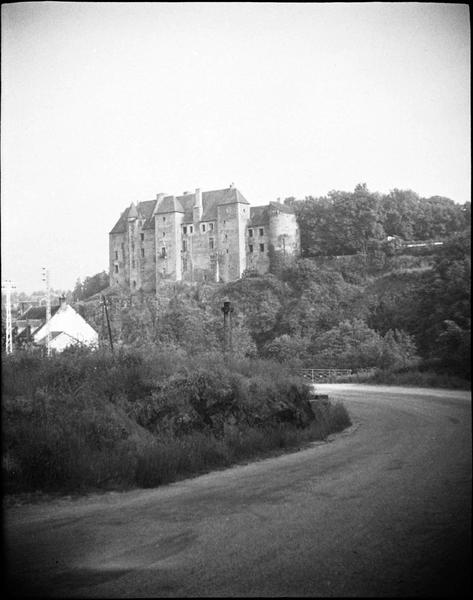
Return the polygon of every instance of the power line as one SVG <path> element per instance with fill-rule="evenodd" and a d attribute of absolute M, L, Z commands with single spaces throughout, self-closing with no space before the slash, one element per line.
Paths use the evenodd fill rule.
<path fill-rule="evenodd" d="M 13 351 L 12 332 L 11 302 L 11 293 L 12 289 L 16 289 L 15 284 L 10 280 L 5 280 L 2 284 L 2 289 L 4 289 L 6 294 L 6 353 L 10 355 Z"/>

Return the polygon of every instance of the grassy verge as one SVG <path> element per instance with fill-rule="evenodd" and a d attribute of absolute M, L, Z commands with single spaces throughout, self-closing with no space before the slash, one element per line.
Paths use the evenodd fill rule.
<path fill-rule="evenodd" d="M 454 389 L 471 390 L 471 381 L 455 374 L 438 372 L 431 370 L 422 371 L 417 369 L 411 369 L 403 371 L 397 371 L 377 369 L 368 374 L 355 374 L 351 376 L 340 379 L 340 382 L 365 383 L 406 386 L 439 388 L 444 389 Z"/>
<path fill-rule="evenodd" d="M 352 423 L 343 405 L 324 402 L 310 403 L 310 387 L 278 365 L 262 361 L 245 361 L 233 364 L 224 363 L 217 357 L 186 358 L 180 355 L 173 364 L 168 352 L 142 355 L 126 353 L 112 360 L 103 355 L 87 353 L 39 360 L 35 357 L 19 356 L 5 360 L 3 366 L 2 439 L 3 443 L 2 466 L 4 489 L 7 494 L 30 493 L 68 494 L 102 490 L 120 490 L 138 487 L 153 487 L 217 468 L 222 468 L 273 452 L 295 449 L 312 440 L 323 440 L 330 434 L 342 430 Z"/>

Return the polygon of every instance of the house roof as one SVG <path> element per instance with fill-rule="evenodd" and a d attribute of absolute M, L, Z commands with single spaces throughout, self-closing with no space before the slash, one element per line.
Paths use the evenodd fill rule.
<path fill-rule="evenodd" d="M 274 209 L 287 214 L 295 214 L 295 213 L 294 209 L 290 206 L 286 204 L 279 202 L 270 201 L 269 204 L 270 208 Z"/>
<path fill-rule="evenodd" d="M 22 321 L 25 320 L 46 320 L 46 306 L 38 306 L 36 307 L 31 307 L 16 320 Z M 60 306 L 59 304 L 55 306 L 51 306 L 51 317 L 56 313 Z"/>
<path fill-rule="evenodd" d="M 78 339 L 68 333 L 64 331 L 52 331 L 50 335 L 50 341 L 52 341 L 57 338 L 57 337 L 62 335 L 66 336 L 72 340 L 77 343 L 82 343 Z M 46 345 L 47 343 L 47 335 L 36 342 L 37 345 Z"/>
<path fill-rule="evenodd" d="M 141 229 L 154 229 L 154 222 L 153 213 L 164 214 L 172 212 L 177 212 L 184 213 L 183 222 L 188 223 L 193 222 L 193 209 L 195 202 L 195 193 L 191 193 L 178 196 L 166 196 L 158 200 L 145 201 L 137 204 L 136 209 L 139 218 L 145 220 Z M 237 189 L 232 187 L 227 189 L 210 191 L 202 193 L 202 221 L 208 221 L 217 219 L 217 206 L 237 203 L 246 204 L 250 204 Z M 131 208 L 127 208 L 122 214 L 110 233 L 113 234 L 126 232 L 127 220 Z"/>

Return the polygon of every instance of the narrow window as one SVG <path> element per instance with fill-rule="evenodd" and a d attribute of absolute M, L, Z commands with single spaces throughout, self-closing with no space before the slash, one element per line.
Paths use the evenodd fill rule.
<path fill-rule="evenodd" d="M 115 260 L 118 260 L 118 251 L 115 251 Z"/>
<path fill-rule="evenodd" d="M 119 268 L 118 265 L 115 265 L 115 273 L 118 273 L 119 272 Z"/>
<path fill-rule="evenodd" d="M 209 238 L 209 249 L 212 250 L 214 249 L 214 238 Z"/>
<path fill-rule="evenodd" d="M 212 223 L 210 223 L 209 226 L 210 231 L 213 231 L 214 227 L 214 224 Z"/>
<path fill-rule="evenodd" d="M 140 235 L 141 241 L 144 241 L 144 233 L 141 233 Z"/>
<path fill-rule="evenodd" d="M 163 217 L 163 222 L 166 222 L 166 217 Z"/>
<path fill-rule="evenodd" d="M 249 229 L 248 231 L 249 237 L 253 237 L 253 229 Z"/>
<path fill-rule="evenodd" d="M 186 240 L 183 240 L 182 243 L 182 250 L 184 253 L 187 249 L 187 244 Z"/>
<path fill-rule="evenodd" d="M 183 271 L 187 271 L 187 260 L 188 259 L 184 258 L 183 259 L 182 265 Z"/>
<path fill-rule="evenodd" d="M 137 281 L 133 280 L 133 288 L 136 288 L 136 282 Z"/>
<path fill-rule="evenodd" d="M 259 230 L 259 235 L 262 236 L 264 235 L 264 230 L 265 229 L 261 228 Z"/>
<path fill-rule="evenodd" d="M 228 238 L 227 234 L 225 234 L 225 240 L 229 239 Z"/>
<path fill-rule="evenodd" d="M 164 230 L 162 233 L 162 234 L 163 239 L 166 235 L 166 233 Z"/>
<path fill-rule="evenodd" d="M 185 226 L 183 226 L 183 234 L 187 234 L 187 227 Z"/>
<path fill-rule="evenodd" d="M 249 252 L 252 253 L 253 253 L 253 246 L 251 243 L 249 246 Z"/>
<path fill-rule="evenodd" d="M 164 247 L 162 247 L 161 252 L 161 256 L 162 258 L 166 258 L 166 248 Z"/>
<path fill-rule="evenodd" d="M 264 244 L 260 244 L 259 247 L 260 245 L 260 252 L 264 252 Z"/>
<path fill-rule="evenodd" d="M 192 234 L 193 232 L 193 226 L 191 226 L 193 225 L 189 226 L 189 233 Z"/>
<path fill-rule="evenodd" d="M 144 258 L 145 254 L 145 249 L 143 248 L 141 248 L 141 257 Z"/>
<path fill-rule="evenodd" d="M 206 230 L 206 225 L 204 224 L 202 224 L 202 232 L 205 232 Z"/>
<path fill-rule="evenodd" d="M 122 255 L 123 260 L 125 257 L 125 245 L 123 242 L 121 245 Z"/>

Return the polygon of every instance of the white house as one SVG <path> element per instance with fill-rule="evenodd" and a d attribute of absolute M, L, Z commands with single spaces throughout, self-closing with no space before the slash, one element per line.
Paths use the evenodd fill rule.
<path fill-rule="evenodd" d="M 61 298 L 61 303 L 58 309 L 51 317 L 49 323 L 50 333 L 50 349 L 60 352 L 67 347 L 76 344 L 80 344 L 92 347 L 98 347 L 98 334 L 70 305 L 66 304 L 65 300 Z M 42 345 L 47 344 L 48 324 L 47 322 L 33 333 L 33 340 L 35 344 Z"/>

